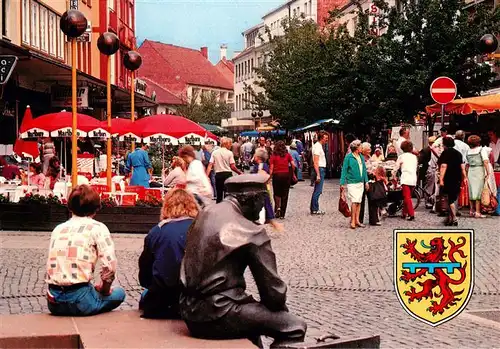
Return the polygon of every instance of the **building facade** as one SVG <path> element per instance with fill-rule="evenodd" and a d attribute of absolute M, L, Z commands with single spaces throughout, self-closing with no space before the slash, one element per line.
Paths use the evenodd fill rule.
<path fill-rule="evenodd" d="M 329 11 L 344 6 L 349 0 L 290 0 L 265 14 L 262 18 L 262 23 L 252 27 L 243 32 L 244 50 L 233 59 L 235 68 L 234 81 L 235 94 L 234 109 L 230 119 L 222 120 L 221 126 L 234 131 L 238 131 L 275 125 L 274 120 L 279 119 L 279 115 L 271 115 L 269 111 L 263 111 L 263 117 L 252 118 L 253 109 L 252 97 L 248 90 L 249 85 L 257 94 L 266 92 L 254 84 L 257 77 L 254 69 L 265 64 L 266 54 L 269 49 L 269 36 L 267 30 L 272 37 L 284 35 L 283 22 L 289 18 L 300 18 L 304 20 L 311 20 L 323 27 L 328 25 Z"/>
<path fill-rule="evenodd" d="M 0 119 L 0 144 L 10 144 L 14 143 L 26 106 L 30 106 L 34 117 L 71 108 L 71 57 L 70 44 L 59 26 L 61 16 L 69 7 L 70 1 L 28 0 L 1 0 L 0 4 L 2 33 L 0 39 L 0 55 L 15 55 L 19 60 L 8 82 L 1 86 Z M 118 35 L 121 41 L 120 53 L 112 57 L 112 106 L 113 114 L 130 113 L 129 75 L 122 65 L 122 54 L 134 46 L 134 0 L 80 0 L 75 3 L 88 20 L 87 32 L 77 39 L 77 54 L 76 58 L 78 93 L 83 97 L 79 100 L 78 111 L 101 119 L 105 117 L 106 103 L 106 57 L 102 56 L 97 47 L 97 39 L 102 32 L 113 31 Z M 151 106 L 155 104 L 151 99 L 142 94 L 140 87 L 136 96 L 136 108 Z"/>
<path fill-rule="evenodd" d="M 216 68 L 208 59 L 208 47 L 203 47 L 199 50 L 177 46 L 149 40 L 145 40 L 138 50 L 142 56 L 143 60 L 143 64 L 138 71 L 138 76 L 154 83 L 162 92 L 166 97 L 169 93 L 171 96 L 166 99 L 180 101 L 184 104 L 191 102 L 199 103 L 203 94 L 215 93 L 219 101 L 232 104 L 234 99 L 234 87 L 230 77 L 222 71 L 220 66 Z"/>

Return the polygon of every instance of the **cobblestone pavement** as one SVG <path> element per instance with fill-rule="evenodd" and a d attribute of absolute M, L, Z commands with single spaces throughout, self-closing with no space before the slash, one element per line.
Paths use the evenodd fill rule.
<path fill-rule="evenodd" d="M 272 232 L 273 244 L 278 260 L 279 272 L 289 285 L 289 301 L 290 309 L 304 318 L 314 332 L 331 332 L 343 336 L 348 335 L 381 334 L 383 348 L 422 347 L 485 348 L 500 347 L 500 324 L 492 322 L 481 322 L 475 317 L 467 315 L 467 311 L 487 309 L 500 309 L 500 219 L 488 218 L 480 220 L 464 217 L 459 220 L 460 228 L 475 228 L 475 289 L 466 312 L 449 322 L 435 328 L 426 325 L 410 317 L 401 307 L 393 290 L 392 270 L 392 236 L 394 228 L 440 228 L 442 219 L 421 209 L 417 211 L 417 221 L 409 222 L 396 218 L 390 218 L 383 222 L 383 226 L 354 230 L 349 229 L 348 221 L 337 212 L 338 181 L 327 181 L 321 200 L 322 209 L 328 212 L 324 217 L 313 217 L 308 214 L 309 201 L 312 189 L 306 182 L 299 183 L 291 192 L 287 218 L 284 222 L 286 233 L 280 236 Z M 44 280 L 46 256 L 49 233 L 26 233 L 0 232 L 0 283 L 1 287 L 0 314 L 47 312 L 44 296 Z M 140 292 L 137 280 L 137 259 L 142 249 L 143 235 L 118 235 L 114 236 L 119 260 L 119 273 L 116 281 L 126 289 L 128 296 L 121 309 L 136 308 Z M 249 280 L 249 288 L 255 292 L 254 284 Z"/>

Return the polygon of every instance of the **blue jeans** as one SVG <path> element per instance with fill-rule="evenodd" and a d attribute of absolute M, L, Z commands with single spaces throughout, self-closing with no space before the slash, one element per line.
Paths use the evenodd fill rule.
<path fill-rule="evenodd" d="M 498 204 L 496 211 L 495 212 L 500 215 L 500 186 L 498 186 L 497 191 L 497 202 L 499 202 L 499 206 Z"/>
<path fill-rule="evenodd" d="M 212 170 L 209 177 L 214 194 L 214 199 L 216 196 L 216 187 L 215 172 L 216 171 Z"/>
<path fill-rule="evenodd" d="M 126 296 L 124 289 L 120 287 L 113 288 L 111 295 L 105 296 L 96 291 L 93 285 L 90 282 L 88 285 L 72 290 L 66 291 L 55 289 L 49 289 L 50 294 L 55 298 L 52 300 L 48 299 L 48 307 L 50 312 L 55 315 L 68 316 L 88 316 L 111 311 L 119 306 L 124 300 Z"/>
<path fill-rule="evenodd" d="M 322 193 L 325 175 L 326 170 L 324 167 L 320 167 L 322 168 L 319 168 L 320 174 L 320 181 L 319 183 L 315 182 L 314 189 L 312 196 L 310 207 L 311 214 L 313 212 L 319 211 L 319 198 Z"/>

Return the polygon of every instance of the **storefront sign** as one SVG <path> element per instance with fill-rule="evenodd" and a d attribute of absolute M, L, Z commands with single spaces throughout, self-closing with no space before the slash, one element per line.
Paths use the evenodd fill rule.
<path fill-rule="evenodd" d="M 16 65 L 18 59 L 16 56 L 6 55 L 0 55 L 0 85 L 7 83 Z"/>
<path fill-rule="evenodd" d="M 142 95 L 146 95 L 147 86 L 146 82 L 140 79 L 135 79 L 135 92 Z"/>
<path fill-rule="evenodd" d="M 54 85 L 51 89 L 51 103 L 52 107 L 58 108 L 71 107 L 72 102 L 71 101 L 71 87 L 69 86 Z M 77 90 L 77 107 L 88 107 L 88 87 L 78 87 Z"/>

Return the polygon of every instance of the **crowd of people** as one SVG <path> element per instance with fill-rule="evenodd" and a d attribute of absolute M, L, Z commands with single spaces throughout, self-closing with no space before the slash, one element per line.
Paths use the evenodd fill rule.
<path fill-rule="evenodd" d="M 465 131 L 458 130 L 453 137 L 449 135 L 446 128 L 441 128 L 439 137 L 429 137 L 427 146 L 418 152 L 410 140 L 410 127 L 401 127 L 398 140 L 387 147 L 387 152 L 385 158 L 381 146 L 376 146 L 374 154 L 370 143 L 353 140 L 349 145 L 349 150 L 344 160 L 340 182 L 341 198 L 351 200 L 351 228 L 366 227 L 363 223 L 365 200 L 369 204 L 369 225 L 381 225 L 381 219 L 387 215 L 386 207 L 391 193 L 400 193 L 401 199 L 402 219 L 415 220 L 415 211 L 413 205 L 414 189 L 419 184 L 423 189 L 423 198 L 426 202 L 426 206 L 433 213 L 448 214 L 444 224 L 448 226 L 458 226 L 457 216 L 462 215 L 458 209 L 460 196 L 465 197 L 463 205 L 470 205 L 470 216 L 476 218 L 485 218 L 484 212 L 499 216 L 497 187 L 494 176 L 494 166 L 500 162 L 500 141 L 493 130 L 488 133 L 490 141 L 489 146 L 481 146 L 481 138 L 476 135 L 470 135 L 465 143 Z"/>

